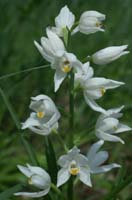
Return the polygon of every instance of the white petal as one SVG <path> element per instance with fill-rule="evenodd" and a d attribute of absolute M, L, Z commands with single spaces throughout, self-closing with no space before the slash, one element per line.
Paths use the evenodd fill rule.
<path fill-rule="evenodd" d="M 45 100 L 49 100 L 50 102 L 51 98 L 50 98 L 46 95 L 40 94 L 42 95 L 38 95 L 34 97 L 31 97 L 32 100 L 36 101 Z"/>
<path fill-rule="evenodd" d="M 60 70 L 56 70 L 54 78 L 54 83 L 55 87 L 54 91 L 56 92 L 59 88 L 61 84 L 65 78 L 66 77 L 66 73 L 65 73 Z"/>
<path fill-rule="evenodd" d="M 106 115 L 110 116 L 111 115 L 119 113 L 124 107 L 124 106 L 124 105 L 117 108 L 110 109 L 106 111 Z"/>
<path fill-rule="evenodd" d="M 58 165 L 62 167 L 67 166 L 67 163 L 70 163 L 68 162 L 69 160 L 69 156 L 68 155 L 64 155 L 60 157 L 58 161 Z"/>
<path fill-rule="evenodd" d="M 99 127 L 96 129 L 99 129 L 105 132 L 109 131 L 114 132 L 115 132 L 115 128 L 118 128 L 119 120 L 114 118 L 109 117 L 101 121 Z"/>
<path fill-rule="evenodd" d="M 92 162 L 92 161 L 95 156 L 97 152 L 104 143 L 104 142 L 105 141 L 101 140 L 97 142 L 92 145 L 89 150 L 87 154 L 87 156 L 89 163 Z"/>
<path fill-rule="evenodd" d="M 129 53 L 129 51 L 123 51 L 129 46 L 127 45 L 124 45 L 120 46 L 114 46 L 105 48 L 99 51 L 92 55 L 93 62 L 96 64 L 102 65 L 105 64 L 109 63 L 117 59 L 123 55 L 124 55 Z"/>
<path fill-rule="evenodd" d="M 114 168 L 120 168 L 121 166 L 115 163 L 107 165 L 100 166 L 102 167 L 98 167 L 92 170 L 94 171 L 91 173 L 96 174 L 101 173 L 105 173 L 109 171 Z"/>
<path fill-rule="evenodd" d="M 30 116 L 23 124 L 22 122 L 22 129 L 24 129 L 28 128 L 32 126 L 39 126 L 40 125 L 39 121 L 38 121 L 32 117 L 32 112 Z"/>
<path fill-rule="evenodd" d="M 101 108 L 93 99 L 89 98 L 87 94 L 84 92 L 84 97 L 87 104 L 95 111 L 100 112 L 105 114 L 106 110 L 105 112 L 105 109 Z"/>
<path fill-rule="evenodd" d="M 61 39 L 53 32 L 48 28 L 46 30 L 48 38 L 49 38 L 51 44 L 54 51 L 55 52 L 60 51 L 64 51 L 65 49 L 64 45 Z"/>
<path fill-rule="evenodd" d="M 70 61 L 71 64 L 76 62 L 77 60 L 76 56 L 72 53 L 69 53 L 65 52 L 64 55 L 67 59 L 69 61 Z"/>
<path fill-rule="evenodd" d="M 27 192 L 22 192 L 14 193 L 15 196 L 19 196 L 28 197 L 36 198 L 44 196 L 47 194 L 48 194 L 48 193 L 50 189 L 51 188 L 48 188 L 42 191 L 36 192 L 29 192 L 31 193 Z"/>
<path fill-rule="evenodd" d="M 91 182 L 89 170 L 85 168 L 81 167 L 80 170 L 79 174 L 78 175 L 78 176 L 80 180 L 81 181 L 88 186 L 92 187 L 92 183 Z"/>
<path fill-rule="evenodd" d="M 105 20 L 106 16 L 105 18 L 105 15 L 97 11 L 91 10 L 92 11 L 88 11 L 82 12 L 84 13 L 80 16 L 83 17 L 95 17 L 101 20 Z"/>
<path fill-rule="evenodd" d="M 108 152 L 106 151 L 102 151 L 98 152 L 95 156 L 94 158 L 93 156 L 93 159 L 90 165 L 90 167 L 94 167 L 93 168 L 98 166 L 104 163 L 108 158 Z"/>
<path fill-rule="evenodd" d="M 61 186 L 63 184 L 68 181 L 68 180 L 70 177 L 70 173 L 69 173 L 67 168 L 64 168 L 60 169 L 57 175 L 57 187 Z"/>
<path fill-rule="evenodd" d="M 69 9 L 67 6 L 64 6 L 60 11 L 59 15 L 55 18 L 55 23 L 57 27 L 59 27 L 63 28 L 68 27 L 70 29 L 73 25 L 75 20 L 75 16 L 73 14 Z"/>
<path fill-rule="evenodd" d="M 50 177 L 48 173 L 43 169 L 39 167 L 29 165 L 28 163 L 27 165 L 29 169 L 33 174 L 37 174 L 41 176 L 45 177 L 46 180 L 50 181 Z"/>
<path fill-rule="evenodd" d="M 34 42 L 34 43 L 36 47 L 40 53 L 44 58 L 45 59 L 49 62 L 52 63 L 54 58 L 53 54 L 49 53 L 48 53 L 44 50 L 40 44 L 35 41 Z"/>
<path fill-rule="evenodd" d="M 124 124 L 120 123 L 118 126 L 118 129 L 114 132 L 115 134 L 128 131 L 132 130 L 132 128 Z"/>
<path fill-rule="evenodd" d="M 22 165 L 17 165 L 18 168 L 25 176 L 30 177 L 31 177 L 33 173 L 32 173 L 28 167 L 20 166 Z"/>
<path fill-rule="evenodd" d="M 75 145 L 73 148 L 69 150 L 68 155 L 71 159 L 72 160 L 73 159 L 74 160 L 78 155 L 80 151 Z"/>
<path fill-rule="evenodd" d="M 104 87 L 106 89 L 112 89 L 120 86 L 121 85 L 125 84 L 122 82 L 115 81 L 110 79 L 102 78 L 95 78 L 97 77 L 89 79 L 88 78 L 86 85 L 87 83 L 87 88 L 92 89 Z"/>
<path fill-rule="evenodd" d="M 45 126 L 36 128 L 36 127 L 35 127 L 32 126 L 28 128 L 31 130 L 31 131 L 40 135 L 46 135 L 50 134 L 52 130 L 51 127 Z"/>
<path fill-rule="evenodd" d="M 124 144 L 124 141 L 120 138 L 114 135 L 103 132 L 99 130 L 97 131 L 95 132 L 97 133 L 95 133 L 97 137 L 105 141 L 118 142 L 122 142 L 120 143 Z"/>

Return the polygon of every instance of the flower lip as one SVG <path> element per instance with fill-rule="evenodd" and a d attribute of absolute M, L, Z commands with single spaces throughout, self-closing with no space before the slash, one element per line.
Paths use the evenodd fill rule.
<path fill-rule="evenodd" d="M 45 116 L 45 112 L 43 111 L 39 111 L 41 112 L 37 112 L 37 117 L 39 118 L 43 118 Z"/>
<path fill-rule="evenodd" d="M 69 171 L 71 175 L 77 175 L 79 172 L 80 170 L 78 166 L 77 168 L 77 164 L 75 160 L 74 160 L 70 163 L 70 167 Z"/>
<path fill-rule="evenodd" d="M 71 66 L 69 61 L 67 60 L 63 62 L 62 71 L 66 73 L 70 72 L 71 70 Z"/>

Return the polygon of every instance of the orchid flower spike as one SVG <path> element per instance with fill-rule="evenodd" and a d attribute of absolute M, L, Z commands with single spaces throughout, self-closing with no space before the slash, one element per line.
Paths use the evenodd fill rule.
<path fill-rule="evenodd" d="M 76 57 L 74 54 L 66 52 L 66 50 L 62 41 L 56 34 L 47 28 L 46 30 L 48 38 L 44 37 L 41 38 L 41 45 L 35 41 L 35 45 L 41 54 L 47 61 L 51 63 L 52 70 L 53 69 L 55 69 L 54 82 L 55 87 L 54 88 L 55 93 L 59 88 L 61 84 L 69 72 L 74 68 L 76 69 L 80 62 Z"/>
<path fill-rule="evenodd" d="M 121 106 L 121 107 L 113 109 L 108 110 L 106 113 L 107 114 L 101 114 L 98 119 L 96 124 L 96 128 L 95 133 L 97 137 L 105 141 L 120 142 L 123 144 L 124 144 L 124 142 L 120 137 L 116 136 L 119 133 L 128 131 L 132 130 L 132 128 L 124 124 L 119 122 L 119 119 L 123 114 L 119 112 L 125 107 L 123 106 Z"/>
<path fill-rule="evenodd" d="M 29 108 L 33 110 L 34 112 L 31 113 L 29 118 L 23 123 L 22 124 L 22 129 L 24 129 L 28 128 L 35 133 L 42 135 L 47 135 L 51 133 L 51 131 L 58 128 L 58 121 L 60 117 L 60 114 L 53 101 L 48 96 L 44 95 L 39 95 L 35 97 L 31 97 L 31 102 Z"/>
<path fill-rule="evenodd" d="M 16 196 L 21 196 L 25 197 L 36 198 L 44 196 L 49 192 L 51 184 L 51 179 L 48 173 L 43 169 L 39 167 L 32 166 L 28 164 L 27 163 L 27 167 L 26 167 L 19 165 L 17 166 L 20 171 L 28 178 L 28 182 L 29 184 L 34 186 L 40 189 L 42 191 L 32 192 L 20 192 L 13 194 Z"/>
<path fill-rule="evenodd" d="M 76 84 L 79 84 L 83 91 L 84 97 L 87 104 L 94 110 L 98 112 L 105 113 L 106 111 L 106 110 L 100 107 L 95 101 L 95 100 L 100 98 L 105 94 L 106 90 L 111 89 L 117 88 L 118 87 L 124 84 L 123 82 L 120 82 L 109 79 L 103 78 L 93 77 L 94 72 L 92 67 L 89 66 L 89 62 L 82 64 L 82 72 L 81 70 L 76 73 L 75 76 L 75 80 Z"/>
<path fill-rule="evenodd" d="M 109 63 L 119 58 L 123 55 L 125 55 L 129 53 L 129 51 L 125 51 L 128 46 L 129 45 L 124 45 L 120 46 L 113 46 L 105 48 L 97 52 L 92 55 L 92 61 L 96 64 L 100 65 L 104 65 Z"/>
<path fill-rule="evenodd" d="M 80 179 L 80 181 L 87 185 L 91 187 L 91 183 L 89 171 L 88 162 L 87 158 L 84 155 L 80 154 L 80 151 L 76 146 L 74 147 L 65 155 L 61 156 L 58 161 L 58 163 L 61 168 L 58 173 L 57 178 L 57 187 L 61 186 L 63 184 L 68 181 L 71 175 L 76 176 Z"/>
<path fill-rule="evenodd" d="M 90 173 L 92 174 L 105 173 L 109 171 L 114 168 L 118 168 L 121 167 L 121 166 L 115 163 L 110 164 L 106 165 L 101 165 L 108 159 L 108 155 L 109 156 L 107 151 L 99 151 L 100 147 L 105 143 L 103 142 L 105 141 L 101 140 L 97 142 L 92 145 L 89 150 L 87 154 L 88 164 L 88 165 L 90 169 Z"/>
<path fill-rule="evenodd" d="M 104 29 L 102 27 L 102 21 L 106 20 L 105 19 L 105 15 L 99 12 L 95 11 L 86 11 L 83 13 L 82 14 L 79 21 L 79 25 L 73 30 L 73 34 L 79 31 L 82 33 L 86 34 L 86 35 L 100 31 L 103 31 L 104 33 Z"/>
<path fill-rule="evenodd" d="M 55 19 L 55 27 L 52 27 L 51 30 L 56 33 L 59 37 L 63 37 L 63 31 L 66 27 L 67 28 L 70 30 L 72 27 L 75 21 L 75 17 L 73 13 L 71 12 L 67 6 L 67 5 L 65 6 L 61 9 L 59 14 Z"/>

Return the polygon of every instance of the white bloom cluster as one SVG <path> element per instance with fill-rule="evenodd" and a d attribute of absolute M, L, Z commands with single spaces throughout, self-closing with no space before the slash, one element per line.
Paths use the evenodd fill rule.
<path fill-rule="evenodd" d="M 75 22 L 75 16 L 66 5 L 61 10 L 59 14 L 55 19 L 55 27 L 48 27 L 46 30 L 47 37 L 41 37 L 40 45 L 37 41 L 33 42 L 43 57 L 45 59 L 51 64 L 51 68 L 55 70 L 54 81 L 54 91 L 56 92 L 68 74 L 72 72 L 75 76 L 75 86 L 82 89 L 85 101 L 89 105 L 91 109 L 100 113 L 100 115 L 96 123 L 95 130 L 95 134 L 100 140 L 92 145 L 86 155 L 81 154 L 79 149 L 75 146 L 64 155 L 60 156 L 58 160 L 58 164 L 60 168 L 57 175 L 57 188 L 69 180 L 72 175 L 77 177 L 82 182 L 88 186 L 92 187 L 91 178 L 91 174 L 103 173 L 107 172 L 114 168 L 118 168 L 121 166 L 115 163 L 102 165 L 108 158 L 108 151 L 98 151 L 104 143 L 104 141 L 109 141 L 125 143 L 125 142 L 116 135 L 119 133 L 129 131 L 132 129 L 128 126 L 119 122 L 119 118 L 123 115 L 119 112 L 125 107 L 123 106 L 117 108 L 106 110 L 97 104 L 96 100 L 102 97 L 108 89 L 114 89 L 124 84 L 125 83 L 101 77 L 94 77 L 94 71 L 89 62 L 83 63 L 77 59 L 76 55 L 70 52 L 67 52 L 64 37 L 64 33 L 66 30 L 72 35 L 78 32 L 78 31 L 87 35 L 99 31 L 105 32 L 101 25 L 105 19 L 105 15 L 96 11 L 87 11 L 82 14 L 78 22 Z M 60 114 L 54 102 L 47 95 L 40 95 L 31 98 L 31 102 L 29 108 L 34 111 L 30 115 L 30 116 L 22 125 L 22 129 L 28 128 L 33 132 L 42 135 L 47 135 L 58 128 L 58 121 L 60 118 Z M 28 183 L 40 189 L 40 191 L 34 192 L 20 192 L 14 194 L 17 196 L 21 195 L 25 197 L 41 197 L 45 195 L 50 191 L 51 183 L 51 179 L 49 174 L 44 169 L 27 164 L 27 167 L 18 165 L 19 170 L 26 176 L 28 177 Z M 116 46 L 108 47 L 93 54 L 89 59 L 94 63 L 100 65 L 104 65 L 109 63 L 130 52 L 126 51 L 127 45 L 122 46 Z"/>

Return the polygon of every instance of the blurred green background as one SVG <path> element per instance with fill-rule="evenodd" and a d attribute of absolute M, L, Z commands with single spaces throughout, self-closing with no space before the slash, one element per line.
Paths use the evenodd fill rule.
<path fill-rule="evenodd" d="M 25 179 L 17 169 L 15 165 L 35 162 L 33 157 L 30 161 L 24 148 L 19 134 L 25 134 L 23 138 L 31 144 L 33 149 L 36 153 L 38 159 L 41 166 L 46 166 L 45 151 L 42 137 L 34 134 L 27 130 L 23 133 L 19 128 L 19 121 L 22 122 L 27 118 L 30 112 L 28 106 L 30 101 L 30 97 L 43 93 L 53 98 L 62 112 L 62 117 L 60 123 L 60 129 L 61 135 L 65 138 L 64 142 L 68 142 L 68 137 L 67 118 L 64 111 L 68 111 L 68 98 L 67 81 L 65 81 L 56 96 L 53 91 L 53 77 L 54 73 L 49 67 L 19 74 L 11 77 L 6 77 L 5 75 L 47 64 L 47 63 L 41 56 L 33 44 L 34 39 L 39 41 L 41 36 L 45 35 L 45 27 L 54 25 L 54 19 L 58 14 L 61 8 L 67 4 L 78 20 L 81 13 L 87 10 L 96 10 L 103 13 L 107 16 L 105 23 L 105 33 L 97 33 L 86 36 L 80 33 L 76 34 L 71 40 L 71 52 L 75 53 L 79 59 L 82 59 L 98 50 L 108 46 L 128 44 L 130 52 L 132 52 L 132 0 L 54 0 L 0 0 L 0 71 L 0 121 L 1 125 L 0 132 L 0 193 L 11 187 L 25 180 Z M 110 152 L 110 157 L 109 162 L 116 162 L 124 165 L 121 175 L 118 175 L 118 170 L 114 170 L 104 175 L 98 175 L 93 177 L 93 188 L 90 189 L 82 185 L 77 186 L 76 192 L 78 199 L 93 200 L 104 199 L 114 186 L 116 177 L 122 176 L 125 179 L 131 175 L 132 163 L 132 157 L 131 153 L 132 149 L 131 132 L 121 134 L 125 141 L 126 145 L 111 143 L 106 143 L 104 147 Z M 112 91 L 108 91 L 105 95 L 98 103 L 105 108 L 110 108 L 125 105 L 124 114 L 122 121 L 131 126 L 132 126 L 131 118 L 132 108 L 132 61 L 131 53 L 106 66 L 93 66 L 95 71 L 95 75 L 126 82 L 126 85 Z M 75 112 L 76 112 L 75 144 L 80 145 L 85 154 L 89 145 L 98 140 L 93 134 L 93 130 L 98 114 L 90 110 L 84 101 L 82 94 L 78 94 L 76 98 Z M 124 200 L 128 200 L 132 199 L 132 194 L 131 183 L 117 193 L 117 199 Z M 61 147 L 56 137 L 53 135 L 54 147 L 58 157 L 62 151 Z M 16 198 L 11 196 L 0 199 L 4 200 L 8 199 L 13 200 L 22 198 Z"/>

